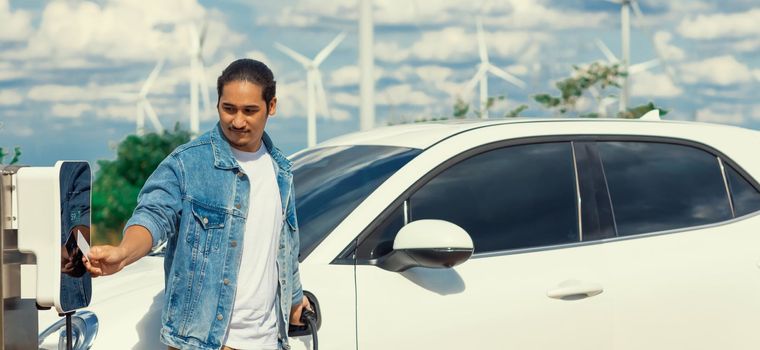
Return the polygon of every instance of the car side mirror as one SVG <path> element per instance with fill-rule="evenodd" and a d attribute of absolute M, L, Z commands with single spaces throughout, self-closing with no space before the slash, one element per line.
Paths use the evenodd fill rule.
<path fill-rule="evenodd" d="M 473 241 L 467 232 L 460 227 L 447 221 L 426 219 L 412 222 L 404 226 L 395 237 L 392 251 L 376 260 L 375 265 L 386 270 L 397 272 L 401 272 L 413 267 L 442 268 L 449 268 L 461 264 L 472 256 L 474 250 Z"/>

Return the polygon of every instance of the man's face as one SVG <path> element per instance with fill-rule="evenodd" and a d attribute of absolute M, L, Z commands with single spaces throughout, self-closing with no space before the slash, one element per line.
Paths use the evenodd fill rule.
<path fill-rule="evenodd" d="M 276 97 L 271 100 L 267 113 L 266 103 L 263 97 L 262 89 L 259 85 L 245 81 L 234 81 L 224 84 L 217 108 L 223 133 L 231 145 L 237 149 L 249 152 L 254 152 L 258 150 L 268 117 L 275 114 L 276 106 Z"/>

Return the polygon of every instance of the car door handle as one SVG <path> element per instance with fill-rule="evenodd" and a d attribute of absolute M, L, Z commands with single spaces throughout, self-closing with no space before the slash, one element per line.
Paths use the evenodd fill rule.
<path fill-rule="evenodd" d="M 571 300 L 579 300 L 597 295 L 603 292 L 603 287 L 599 284 L 573 280 L 568 280 L 561 283 L 556 287 L 547 291 L 547 296 L 554 299 Z"/>

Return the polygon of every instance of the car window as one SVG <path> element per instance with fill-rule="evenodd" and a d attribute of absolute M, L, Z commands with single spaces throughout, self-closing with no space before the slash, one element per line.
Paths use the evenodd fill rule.
<path fill-rule="evenodd" d="M 572 149 L 569 142 L 512 146 L 493 150 L 470 157 L 445 169 L 409 196 L 409 221 L 424 219 L 437 219 L 449 221 L 465 229 L 473 239 L 475 253 L 480 253 L 543 246 L 574 242 L 579 240 L 577 197 Z M 357 248 L 357 259 L 372 259 L 390 251 L 393 239 L 403 223 L 403 210 L 398 209 Z"/>
<path fill-rule="evenodd" d="M 754 187 L 734 169 L 730 165 L 725 165 L 726 176 L 731 190 L 734 208 L 737 217 L 745 215 L 760 210 L 760 192 Z"/>
<path fill-rule="evenodd" d="M 293 163 L 292 171 L 294 176 L 295 202 L 300 234 L 300 253 L 299 257 L 301 261 L 363 200 L 376 188 L 395 172 L 421 152 L 417 149 L 383 146 L 340 146 L 314 149 L 298 154 L 291 159 Z"/>
<path fill-rule="evenodd" d="M 675 229 L 706 224 L 728 219 L 732 217 L 729 200 L 717 157 L 699 149 L 682 145 L 648 142 L 597 142 L 598 147 L 609 189 L 618 236 Z"/>

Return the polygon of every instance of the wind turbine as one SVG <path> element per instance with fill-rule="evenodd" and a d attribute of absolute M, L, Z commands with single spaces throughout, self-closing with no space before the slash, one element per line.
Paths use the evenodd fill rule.
<path fill-rule="evenodd" d="M 643 20 L 643 15 L 637 0 L 606 0 L 606 1 L 621 5 L 621 40 L 622 62 L 624 71 L 629 73 L 630 57 L 630 11 L 633 10 L 634 14 L 639 21 Z M 628 108 L 630 85 L 628 75 L 623 78 L 622 90 L 620 98 L 620 111 L 624 111 Z M 674 75 L 664 56 L 658 46 L 654 41 L 653 35 L 648 33 L 658 58 L 663 65 L 667 74 L 671 81 L 675 82 Z"/>
<path fill-rule="evenodd" d="M 375 118 L 374 89 L 374 63 L 373 40 L 373 25 L 372 0 L 359 0 L 359 57 L 360 79 L 360 130 L 367 130 L 373 127 Z"/>
<path fill-rule="evenodd" d="M 627 80 L 631 76 L 650 69 L 657 66 L 662 62 L 658 59 L 653 59 L 651 60 L 631 65 L 626 69 L 627 75 L 623 78 Z M 609 96 L 605 97 L 600 96 L 600 92 L 596 88 L 592 87 L 589 91 L 596 100 L 599 101 L 598 112 L 601 115 L 606 115 L 607 106 L 614 102 L 615 98 Z M 617 64 L 621 63 L 620 58 L 616 57 L 605 43 L 599 39 L 595 39 L 595 43 L 610 64 Z"/>
<path fill-rule="evenodd" d="M 165 132 L 152 106 L 147 98 L 150 89 L 157 78 L 164 64 L 163 58 L 158 61 L 149 75 L 143 83 L 138 93 L 106 93 L 104 97 L 111 98 L 115 98 L 127 102 L 132 102 L 136 103 L 136 133 L 139 137 L 145 134 L 145 116 L 147 115 L 155 131 L 160 134 Z"/>
<path fill-rule="evenodd" d="M 486 107 L 488 99 L 488 87 L 487 74 L 490 73 L 507 81 L 519 87 L 524 89 L 526 85 L 523 81 L 490 63 L 481 21 L 479 17 L 476 21 L 477 29 L 477 37 L 481 62 L 478 70 L 471 80 L 467 83 L 464 89 L 465 93 L 469 93 L 479 81 L 480 87 L 480 113 L 482 119 L 488 119 L 488 111 Z"/>
<path fill-rule="evenodd" d="M 329 115 L 327 100 L 320 71 L 317 68 L 340 43 L 346 36 L 344 31 L 337 36 L 311 60 L 286 46 L 279 43 L 275 43 L 276 48 L 304 66 L 307 72 L 307 142 L 308 148 L 316 145 L 317 136 L 316 125 L 317 102 L 324 115 Z"/>
<path fill-rule="evenodd" d="M 205 41 L 207 30 L 207 23 L 204 22 L 200 33 L 194 24 L 189 25 L 190 41 L 190 93 L 190 131 L 193 136 L 199 135 L 199 90 L 203 108 L 203 113 L 207 116 L 211 114 L 211 108 L 207 82 L 205 75 L 205 71 L 203 55 L 203 46 Z"/>

